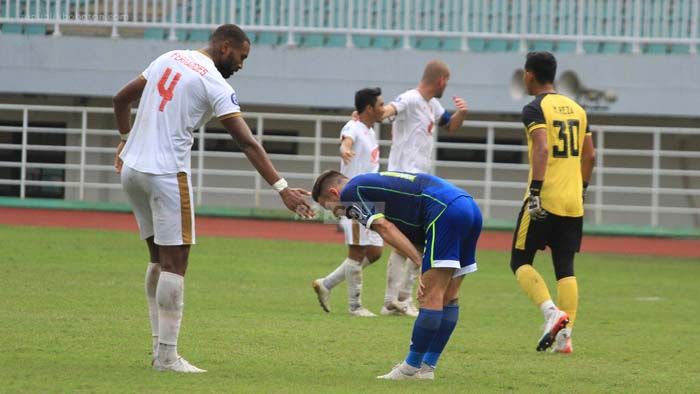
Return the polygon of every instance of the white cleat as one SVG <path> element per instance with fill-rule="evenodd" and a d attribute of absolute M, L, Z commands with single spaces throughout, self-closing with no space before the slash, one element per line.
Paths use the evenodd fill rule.
<path fill-rule="evenodd" d="M 564 329 L 569 322 L 569 318 L 567 313 L 556 308 L 556 311 L 552 312 L 545 323 L 543 333 L 538 343 L 536 350 L 539 351 L 545 351 L 551 346 L 554 341 L 557 334 L 563 329 Z"/>
<path fill-rule="evenodd" d="M 354 316 L 363 317 L 376 317 L 376 314 L 375 314 L 364 307 L 362 306 L 355 308 L 351 308 L 349 309 L 349 313 Z"/>
<path fill-rule="evenodd" d="M 411 380 L 418 379 L 417 374 L 415 371 L 412 374 L 409 370 L 412 368 L 403 362 L 398 364 L 388 373 L 384 375 L 377 376 L 377 379 L 388 380 Z"/>
<path fill-rule="evenodd" d="M 180 356 L 172 363 L 168 364 L 163 364 L 160 360 L 156 359 L 153 364 L 153 368 L 157 371 L 163 372 L 168 371 L 183 373 L 203 373 L 208 371 L 198 368 L 190 363 Z"/>
<path fill-rule="evenodd" d="M 323 279 L 317 279 L 312 282 L 312 286 L 317 295 L 318 300 L 321 307 L 326 313 L 330 313 L 330 303 L 329 305 L 330 291 L 323 284 Z"/>
<path fill-rule="evenodd" d="M 554 343 L 552 347 L 552 352 L 559 353 L 573 353 L 573 348 L 571 338 L 571 329 L 567 328 L 563 328 L 565 329 L 560 330 L 555 337 Z"/>
<path fill-rule="evenodd" d="M 417 317 L 419 313 L 419 311 L 415 306 L 412 300 L 410 299 L 405 301 L 401 302 L 405 307 L 405 315 L 408 316 L 413 317 Z"/>
<path fill-rule="evenodd" d="M 415 375 L 417 379 L 422 380 L 434 380 L 434 374 L 435 368 L 428 365 L 429 364 L 422 363 L 420 368 L 416 373 Z"/>
<path fill-rule="evenodd" d="M 407 306 L 401 302 L 395 301 L 388 304 L 384 304 L 381 309 L 380 312 L 381 315 L 394 316 L 408 316 L 407 311 Z"/>

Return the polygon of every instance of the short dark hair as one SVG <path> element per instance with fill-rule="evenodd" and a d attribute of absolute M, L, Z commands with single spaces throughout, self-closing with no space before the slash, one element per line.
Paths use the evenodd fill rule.
<path fill-rule="evenodd" d="M 222 41 L 230 41 L 234 47 L 239 48 L 243 45 L 244 42 L 248 42 L 250 45 L 250 40 L 246 34 L 241 28 L 234 24 L 225 24 L 218 27 L 214 32 L 211 37 L 211 42 Z"/>
<path fill-rule="evenodd" d="M 355 97 L 355 108 L 358 113 L 362 113 L 367 106 L 373 106 L 377 103 L 377 99 L 382 93 L 380 87 L 374 88 L 368 88 L 362 89 L 356 92 Z"/>
<path fill-rule="evenodd" d="M 525 70 L 533 73 L 537 81 L 542 84 L 549 83 L 553 83 L 555 78 L 557 66 L 557 62 L 553 54 L 549 52 L 528 52 L 525 65 Z"/>
<path fill-rule="evenodd" d="M 328 188 L 331 184 L 335 184 L 341 179 L 346 177 L 341 173 L 335 170 L 326 170 L 317 178 L 313 186 L 312 191 L 312 198 L 317 203 L 320 196 L 326 188 Z"/>

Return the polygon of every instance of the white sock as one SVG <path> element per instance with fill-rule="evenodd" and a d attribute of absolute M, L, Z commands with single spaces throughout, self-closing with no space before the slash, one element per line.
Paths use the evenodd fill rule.
<path fill-rule="evenodd" d="M 412 300 L 413 290 L 418 276 L 420 272 L 420 267 L 413 263 L 411 259 L 406 258 L 404 264 L 404 275 L 402 284 L 399 292 L 398 299 L 400 301 L 408 301 Z"/>
<path fill-rule="evenodd" d="M 148 304 L 150 321 L 151 321 L 152 334 L 153 358 L 157 356 L 159 328 L 158 323 L 159 316 L 158 315 L 158 305 L 156 299 L 156 291 L 160 274 L 161 272 L 160 264 L 153 263 L 149 263 L 146 271 L 145 280 L 145 291 Z"/>
<path fill-rule="evenodd" d="M 387 282 L 384 301 L 385 305 L 393 302 L 397 300 L 399 290 L 404 273 L 404 262 L 406 258 L 401 256 L 395 251 L 392 250 L 387 263 Z"/>
<path fill-rule="evenodd" d="M 183 313 L 184 283 L 184 277 L 170 272 L 161 272 L 156 293 L 159 310 L 159 344 L 158 359 L 165 364 L 169 364 L 175 361 L 177 357 L 177 342 Z"/>
<path fill-rule="evenodd" d="M 347 283 L 348 298 L 350 309 L 355 309 L 361 306 L 362 275 L 362 263 L 348 258 L 342 263 L 345 267 L 345 275 Z"/>
<path fill-rule="evenodd" d="M 346 259 L 331 273 L 326 276 L 323 280 L 323 284 L 329 291 L 336 286 L 345 279 L 346 274 L 345 274 L 347 259 Z"/>
<path fill-rule="evenodd" d="M 557 310 L 557 308 L 553 302 L 552 300 L 548 300 L 539 305 L 539 306 L 543 314 L 545 320 L 547 320 L 551 314 Z"/>

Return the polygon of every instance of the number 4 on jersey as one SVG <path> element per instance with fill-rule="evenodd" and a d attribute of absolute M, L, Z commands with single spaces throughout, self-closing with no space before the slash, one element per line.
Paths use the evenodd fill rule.
<path fill-rule="evenodd" d="M 162 100 L 159 106 L 159 111 L 163 112 L 166 104 L 173 99 L 173 93 L 175 88 L 181 77 L 181 73 L 176 73 L 173 79 L 168 87 L 166 88 L 166 83 L 170 76 L 172 72 L 172 68 L 166 68 L 165 72 L 159 81 L 157 87 Z"/>

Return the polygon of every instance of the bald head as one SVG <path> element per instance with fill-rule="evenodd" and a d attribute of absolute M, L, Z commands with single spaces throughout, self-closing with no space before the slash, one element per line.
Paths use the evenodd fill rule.
<path fill-rule="evenodd" d="M 426 65 L 422 79 L 422 82 L 429 84 L 433 84 L 439 81 L 440 78 L 446 77 L 450 77 L 450 71 L 446 63 L 439 60 L 432 60 Z"/>

